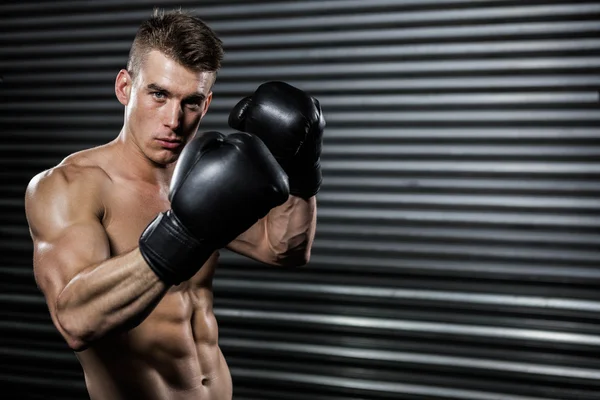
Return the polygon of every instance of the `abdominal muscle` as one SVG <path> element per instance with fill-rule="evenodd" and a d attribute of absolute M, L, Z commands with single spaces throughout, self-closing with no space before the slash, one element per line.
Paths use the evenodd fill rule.
<path fill-rule="evenodd" d="M 212 287 L 195 286 L 193 282 L 185 282 L 169 291 L 149 316 L 137 327 L 124 333 L 116 333 L 106 337 L 91 348 L 77 354 L 84 371 L 86 383 L 91 400 L 118 400 L 122 399 L 175 400 L 185 399 L 232 400 L 232 384 L 228 366 L 218 345 L 218 328 L 212 309 Z"/>

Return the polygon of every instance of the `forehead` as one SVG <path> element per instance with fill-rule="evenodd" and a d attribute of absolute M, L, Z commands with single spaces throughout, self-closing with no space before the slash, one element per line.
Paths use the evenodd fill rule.
<path fill-rule="evenodd" d="M 210 72 L 204 71 L 198 72 L 190 70 L 158 51 L 153 50 L 147 54 L 139 72 L 143 85 L 154 83 L 171 91 L 176 92 L 197 92 L 207 94 L 210 92 L 215 76 L 214 72 Z"/>

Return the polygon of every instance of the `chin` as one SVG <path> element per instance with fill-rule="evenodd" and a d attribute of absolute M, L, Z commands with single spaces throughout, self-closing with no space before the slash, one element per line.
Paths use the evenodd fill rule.
<path fill-rule="evenodd" d="M 155 154 L 153 157 L 149 157 L 151 161 L 155 163 L 156 164 L 165 166 L 173 163 L 177 161 L 179 157 L 179 153 L 175 154 L 170 152 L 166 156 L 162 150 L 159 154 Z"/>
<path fill-rule="evenodd" d="M 158 164 L 166 166 L 170 164 L 176 163 L 179 157 L 177 156 L 171 156 L 173 157 L 159 159 Z"/>

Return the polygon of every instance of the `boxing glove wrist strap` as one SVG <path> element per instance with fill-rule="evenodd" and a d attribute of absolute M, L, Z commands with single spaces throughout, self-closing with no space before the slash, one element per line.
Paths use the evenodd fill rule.
<path fill-rule="evenodd" d="M 322 174 L 319 162 L 318 164 L 311 168 L 303 168 L 299 166 L 294 166 L 290 168 L 288 174 L 290 193 L 292 195 L 306 199 L 316 195 L 319 192 L 322 181 Z"/>
<path fill-rule="evenodd" d="M 162 281 L 170 285 L 176 285 L 192 277 L 212 254 L 215 249 L 207 243 L 196 240 L 176 217 L 171 210 L 160 214 L 150 223 L 141 236 L 139 242 L 139 250 L 149 266 Z"/>

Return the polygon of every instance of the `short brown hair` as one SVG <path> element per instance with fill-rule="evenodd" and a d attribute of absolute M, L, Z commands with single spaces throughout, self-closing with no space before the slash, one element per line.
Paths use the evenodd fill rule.
<path fill-rule="evenodd" d="M 153 50 L 157 50 L 192 71 L 205 72 L 216 72 L 220 69 L 224 51 L 222 46 L 222 42 L 211 28 L 199 18 L 181 10 L 175 10 L 166 12 L 155 8 L 152 17 L 142 23 L 137 32 L 130 50 L 127 69 L 134 80 L 148 53 Z"/>

